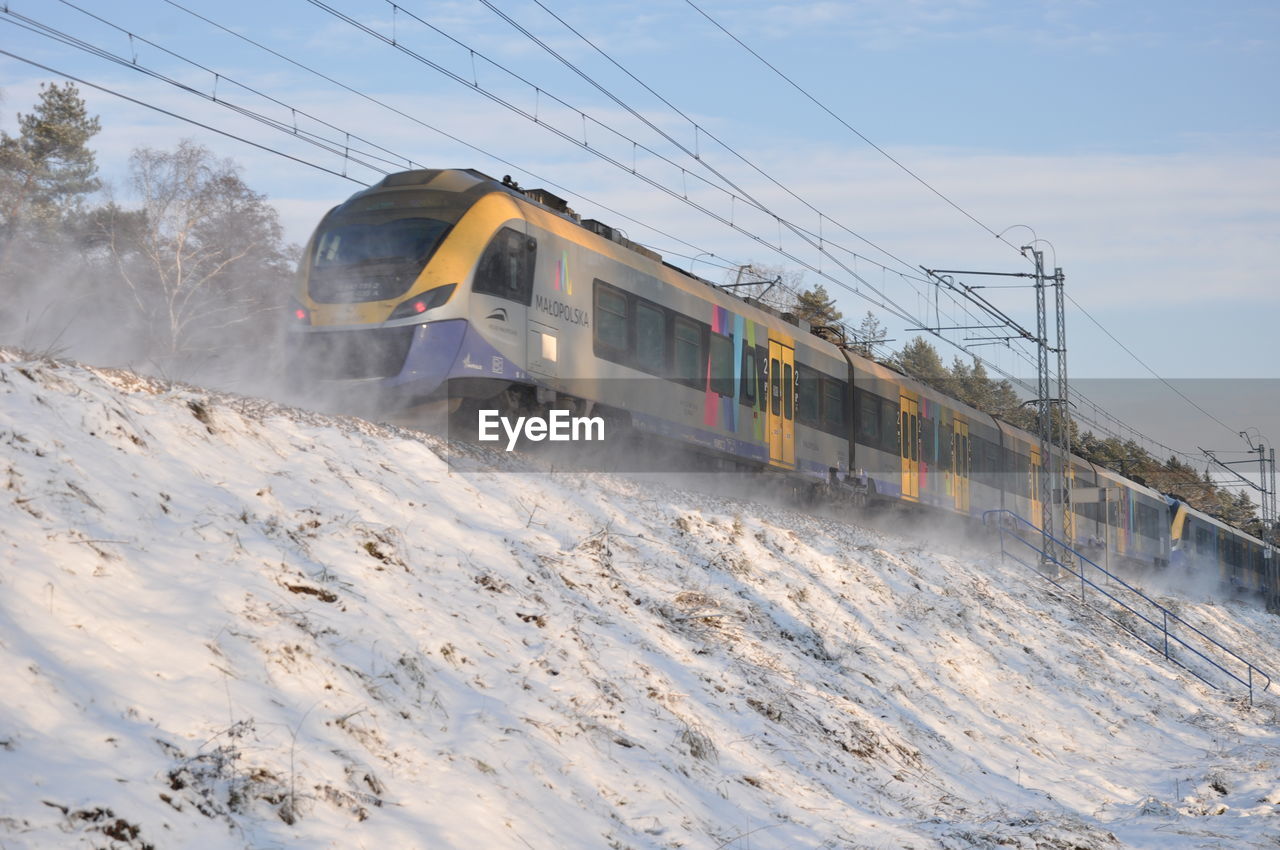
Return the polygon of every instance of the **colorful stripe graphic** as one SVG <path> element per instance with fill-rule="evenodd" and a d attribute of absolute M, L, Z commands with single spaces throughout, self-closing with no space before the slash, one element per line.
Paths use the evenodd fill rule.
<path fill-rule="evenodd" d="M 567 251 L 564 251 L 557 263 L 553 285 L 555 291 L 564 291 L 568 296 L 573 294 L 571 279 L 569 275 L 569 260 Z"/>

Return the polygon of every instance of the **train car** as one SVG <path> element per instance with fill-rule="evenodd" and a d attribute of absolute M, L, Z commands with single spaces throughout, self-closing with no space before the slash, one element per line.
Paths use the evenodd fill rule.
<path fill-rule="evenodd" d="M 599 221 L 579 221 L 556 196 L 469 170 L 420 170 L 394 174 L 329 211 L 305 249 L 292 316 L 292 361 L 299 380 L 324 382 L 392 409 L 432 401 L 518 413 L 560 409 L 605 415 L 628 428 L 696 448 L 698 455 L 735 468 L 769 470 L 811 487 L 834 486 L 884 502 L 919 505 L 969 516 L 1005 508 L 1038 524 L 1044 504 L 1061 505 L 1064 494 L 1042 492 L 1043 458 L 1037 438 L 811 332 L 807 324 L 728 292 L 673 266 Z M 1074 456 L 1067 463 L 1072 505 L 1056 532 L 1074 545 L 1090 547 L 1111 563 L 1163 567 L 1172 557 L 1174 508 L 1157 492 Z M 1194 536 L 1200 519 L 1180 527 Z M 1247 544 L 1239 561 L 1253 563 Z M 1214 545 L 1235 546 L 1229 534 Z"/>
<path fill-rule="evenodd" d="M 1207 574 L 1217 575 L 1219 586 L 1234 592 L 1270 597 L 1277 590 L 1276 577 L 1280 564 L 1275 563 L 1275 556 L 1261 540 L 1202 512 L 1179 500 L 1170 499 L 1173 515 L 1170 534 L 1173 553 L 1172 562 L 1176 568 L 1200 575 Z"/>
<path fill-rule="evenodd" d="M 923 504 L 974 516 L 996 509 L 1010 510 L 1039 526 L 1046 499 L 1060 507 L 1065 496 L 1041 492 L 1045 464 L 1037 437 L 965 405 L 887 367 L 860 359 L 851 359 L 855 388 L 855 426 L 853 456 L 859 468 L 868 468 L 874 493 L 883 498 Z M 1072 454 L 1066 468 L 1072 509 L 1064 513 L 1056 507 L 1060 524 L 1054 535 L 1101 563 L 1114 566 L 1163 568 L 1169 562 L 1169 510 L 1163 495 Z"/>
<path fill-rule="evenodd" d="M 1170 563 L 1171 549 L 1168 531 L 1171 520 L 1171 512 L 1166 498 L 1159 492 L 1076 456 L 1072 456 L 1073 482 L 1071 495 L 1072 505 L 1073 539 L 1090 557 L 1102 566 L 1131 566 L 1162 569 Z"/>

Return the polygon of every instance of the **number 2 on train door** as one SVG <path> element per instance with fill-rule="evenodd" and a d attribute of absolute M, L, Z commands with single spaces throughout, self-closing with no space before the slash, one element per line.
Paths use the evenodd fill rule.
<path fill-rule="evenodd" d="M 900 398 L 900 421 L 899 426 L 902 463 L 902 497 L 909 499 L 919 499 L 919 404 L 918 399 L 903 395 Z"/>
<path fill-rule="evenodd" d="M 778 466 L 795 467 L 794 408 L 795 395 L 794 380 L 794 350 L 772 339 L 769 343 L 768 379 L 769 383 L 769 403 L 767 419 L 770 463 Z"/>

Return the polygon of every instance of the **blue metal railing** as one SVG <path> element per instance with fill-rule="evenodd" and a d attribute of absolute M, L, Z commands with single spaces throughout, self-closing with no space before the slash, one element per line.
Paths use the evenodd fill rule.
<path fill-rule="evenodd" d="M 1161 638 L 1159 645 L 1140 633 L 1136 627 L 1116 618 L 1116 622 L 1148 646 L 1215 689 L 1220 687 L 1194 666 L 1190 659 L 1180 658 L 1170 648 L 1170 643 L 1180 646 L 1212 668 L 1248 689 L 1251 705 L 1255 686 L 1255 674 L 1266 681 L 1260 688 L 1264 691 L 1271 685 L 1271 676 L 1204 632 L 1054 536 L 1048 534 L 1011 510 L 987 510 L 983 515 L 984 525 L 992 526 L 991 517 L 1001 515 L 995 524 L 1000 534 L 1002 557 L 1009 557 L 1061 588 L 1062 583 L 1006 549 L 1006 539 L 1011 539 L 1035 553 L 1042 563 L 1051 563 L 1080 581 L 1081 602 L 1086 603 L 1087 589 L 1092 588 L 1156 630 Z M 1069 552 L 1077 559 L 1078 567 L 1060 558 L 1018 533 L 1022 528 L 1041 540 L 1052 542 L 1059 552 Z M 1134 601 L 1128 602 L 1113 593 L 1111 587 L 1100 585 L 1088 576 L 1088 567 L 1092 567 L 1102 579 L 1126 590 Z M 1171 625 L 1184 629 L 1189 640 L 1200 639 L 1201 649 L 1194 646 L 1181 636 L 1170 631 Z M 1210 657 L 1206 652 L 1220 653 L 1219 658 Z"/>

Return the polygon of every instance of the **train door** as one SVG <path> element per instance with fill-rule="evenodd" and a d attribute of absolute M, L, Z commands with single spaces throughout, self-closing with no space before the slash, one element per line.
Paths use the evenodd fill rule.
<path fill-rule="evenodd" d="M 767 424 L 769 433 L 770 461 L 774 466 L 795 467 L 794 409 L 795 399 L 795 386 L 794 349 L 770 338 L 768 367 L 769 397 Z"/>
<path fill-rule="evenodd" d="M 959 512 L 968 513 L 969 509 L 970 470 L 968 424 L 958 418 L 953 421 L 952 472 L 954 508 Z"/>
<path fill-rule="evenodd" d="M 1028 493 L 1030 494 L 1030 516 L 1026 518 L 1037 528 L 1043 528 L 1043 510 L 1040 490 L 1041 486 L 1041 476 L 1042 462 L 1039 446 L 1032 446 L 1030 450 L 1030 477 Z"/>
<path fill-rule="evenodd" d="M 919 500 L 919 401 L 915 398 L 902 393 L 900 397 L 900 419 L 899 423 L 900 449 L 902 460 L 902 493 L 904 499 Z"/>

